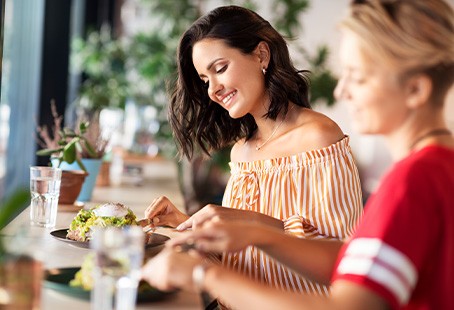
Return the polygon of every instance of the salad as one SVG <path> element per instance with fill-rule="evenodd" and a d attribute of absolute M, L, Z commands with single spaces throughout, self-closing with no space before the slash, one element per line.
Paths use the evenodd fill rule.
<path fill-rule="evenodd" d="M 85 256 L 80 270 L 77 271 L 74 277 L 74 279 L 70 280 L 69 284 L 71 287 L 80 288 L 86 291 L 89 291 L 93 289 L 94 285 L 93 271 L 95 263 L 95 253 L 91 252 Z M 138 293 L 144 293 L 148 291 L 154 290 L 146 281 L 140 280 L 138 288 Z"/>
<path fill-rule="evenodd" d="M 75 278 L 70 281 L 69 284 L 72 287 L 78 287 L 88 291 L 92 289 L 94 285 L 94 281 L 92 276 L 94 265 L 94 260 L 95 258 L 94 253 L 90 253 L 84 257 L 83 263 L 80 270 L 76 272 L 75 277 Z"/>
<path fill-rule="evenodd" d="M 106 204 L 97 206 L 88 210 L 81 209 L 71 223 L 66 237 L 73 240 L 80 241 L 87 241 L 91 239 L 92 227 L 109 227 L 107 226 L 122 227 L 132 225 L 137 225 L 136 217 L 132 210 L 120 203 L 106 203 Z"/>

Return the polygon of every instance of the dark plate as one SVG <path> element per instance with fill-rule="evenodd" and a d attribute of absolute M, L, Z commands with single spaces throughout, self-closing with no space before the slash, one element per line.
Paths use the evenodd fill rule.
<path fill-rule="evenodd" d="M 90 298 L 90 292 L 77 287 L 70 287 L 69 282 L 74 278 L 75 274 L 81 267 L 72 267 L 70 268 L 50 269 L 45 272 L 44 286 L 47 288 L 52 289 L 66 295 L 82 299 L 89 300 Z M 174 294 L 177 291 L 167 292 L 163 292 L 153 288 L 149 287 L 147 289 L 138 292 L 137 298 L 137 302 L 143 302 L 158 301 L 163 299 L 170 295 Z"/>
<path fill-rule="evenodd" d="M 67 238 L 66 237 L 68 229 L 61 229 L 59 230 L 55 230 L 50 233 L 53 237 L 59 240 L 67 243 L 74 246 L 82 248 L 90 248 L 89 241 L 84 242 L 82 241 L 77 241 Z M 162 245 L 170 238 L 164 235 L 159 234 L 155 233 L 150 233 L 146 235 L 146 237 L 145 248 L 149 248 L 157 246 Z"/>

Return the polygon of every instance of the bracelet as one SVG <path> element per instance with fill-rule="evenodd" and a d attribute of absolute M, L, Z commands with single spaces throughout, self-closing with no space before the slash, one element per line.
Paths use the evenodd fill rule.
<path fill-rule="evenodd" d="M 204 282 L 206 274 L 206 272 L 209 266 L 205 264 L 197 264 L 193 269 L 192 274 L 192 278 L 193 284 L 196 290 L 200 292 L 201 291 L 203 291 Z"/>

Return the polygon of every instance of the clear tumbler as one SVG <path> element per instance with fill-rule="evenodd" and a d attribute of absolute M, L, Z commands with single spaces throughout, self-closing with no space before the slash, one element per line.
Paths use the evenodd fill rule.
<path fill-rule="evenodd" d="M 95 310 L 131 310 L 135 308 L 138 285 L 140 278 L 140 271 L 143 263 L 144 247 L 144 233 L 140 226 L 129 226 L 124 228 L 109 227 L 104 229 L 99 228 L 94 231 L 93 238 L 90 243 L 91 248 L 95 250 L 95 262 L 93 270 L 94 287 L 91 294 L 91 308 Z"/>
<path fill-rule="evenodd" d="M 31 194 L 30 217 L 30 221 L 31 225 L 52 228 L 54 227 L 56 223 L 57 211 L 61 180 L 62 170 L 58 168 L 39 166 L 32 166 L 30 169 L 30 188 Z"/>

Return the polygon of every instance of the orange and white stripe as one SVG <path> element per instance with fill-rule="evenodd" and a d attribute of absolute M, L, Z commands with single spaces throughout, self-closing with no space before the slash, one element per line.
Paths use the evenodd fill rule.
<path fill-rule="evenodd" d="M 362 213 L 362 200 L 359 176 L 349 144 L 349 138 L 346 137 L 340 141 L 325 148 L 286 157 L 248 162 L 230 162 L 231 174 L 223 199 L 223 206 L 259 212 L 283 220 L 286 233 L 303 238 L 313 239 L 317 238 L 344 239 L 351 235 Z M 321 285 L 306 280 L 254 247 L 249 247 L 243 251 L 224 255 L 223 264 L 227 267 L 276 288 L 288 291 L 327 294 L 329 289 Z"/>

